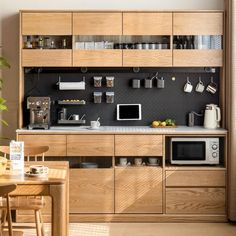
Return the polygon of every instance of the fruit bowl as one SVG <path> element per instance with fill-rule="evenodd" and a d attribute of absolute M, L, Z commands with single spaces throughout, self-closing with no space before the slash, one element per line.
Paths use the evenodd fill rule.
<path fill-rule="evenodd" d="M 175 123 L 175 120 L 171 119 L 167 119 L 163 121 L 159 120 L 156 120 L 152 122 L 151 127 L 154 128 L 175 128 L 177 127 Z"/>
<path fill-rule="evenodd" d="M 0 157 L 0 176 L 4 174 L 7 166 L 7 159 L 3 157 Z"/>

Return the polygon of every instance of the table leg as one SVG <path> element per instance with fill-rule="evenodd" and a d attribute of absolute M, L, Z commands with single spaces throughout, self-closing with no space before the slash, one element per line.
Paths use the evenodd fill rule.
<path fill-rule="evenodd" d="M 52 236 L 67 236 L 68 234 L 68 212 L 67 201 L 68 201 L 67 197 L 66 184 L 59 184 L 57 185 L 51 185 L 50 188 L 50 195 L 52 198 Z"/>

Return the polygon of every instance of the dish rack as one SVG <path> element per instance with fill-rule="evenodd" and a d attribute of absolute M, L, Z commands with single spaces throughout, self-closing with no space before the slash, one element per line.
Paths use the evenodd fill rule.
<path fill-rule="evenodd" d="M 61 78 L 59 75 L 59 81 L 57 83 L 58 87 L 59 85 L 59 90 L 85 90 L 85 77 L 83 77 L 83 81 L 79 82 L 63 82 L 62 83 Z"/>

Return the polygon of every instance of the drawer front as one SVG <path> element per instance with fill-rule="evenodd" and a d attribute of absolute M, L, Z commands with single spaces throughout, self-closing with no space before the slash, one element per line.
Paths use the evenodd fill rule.
<path fill-rule="evenodd" d="M 114 169 L 70 169 L 70 193 L 69 191 L 70 200 L 69 205 L 70 209 L 70 213 L 74 214 L 79 213 L 114 213 Z"/>
<path fill-rule="evenodd" d="M 127 67 L 132 66 L 161 66 L 165 67 L 168 66 L 172 66 L 172 51 L 170 50 L 123 50 L 123 66 Z"/>
<path fill-rule="evenodd" d="M 193 186 L 220 187 L 225 187 L 226 185 L 226 175 L 225 171 L 213 171 L 209 170 L 205 171 L 190 171 L 192 170 L 185 171 L 181 171 L 177 170 L 179 171 L 166 171 L 166 185 L 167 187 L 172 186 Z"/>
<path fill-rule="evenodd" d="M 43 49 L 45 50 L 40 50 L 30 49 L 32 50 L 27 49 L 23 49 L 22 52 L 22 66 L 42 66 L 46 67 L 55 66 L 61 67 L 59 66 L 72 66 L 72 50 L 63 50 L 61 49 L 49 50 Z"/>
<path fill-rule="evenodd" d="M 173 34 L 176 35 L 222 35 L 223 33 L 223 13 L 200 13 L 194 12 L 196 13 L 173 13 Z"/>
<path fill-rule="evenodd" d="M 22 12 L 22 17 L 21 21 L 22 25 L 22 35 L 72 35 L 72 13 L 63 13 L 47 12 L 49 13 L 41 12 L 25 13 L 27 12 L 23 13 Z"/>
<path fill-rule="evenodd" d="M 115 135 L 115 155 L 118 156 L 162 156 L 163 150 L 162 151 L 163 148 L 162 135 Z"/>
<path fill-rule="evenodd" d="M 76 35 L 122 35 L 122 13 L 96 12 L 98 13 L 85 13 L 79 12 L 81 13 L 73 13 L 73 34 Z"/>
<path fill-rule="evenodd" d="M 97 49 L 99 50 L 74 50 L 73 53 L 73 66 L 101 66 L 101 67 L 105 66 L 109 67 L 114 66 L 122 66 L 122 50 L 113 50 L 111 49 L 101 50 Z"/>
<path fill-rule="evenodd" d="M 36 145 L 49 146 L 49 151 L 44 155 L 47 156 L 66 156 L 66 135 L 40 135 L 36 134 L 38 135 L 18 135 L 18 141 L 24 141 L 26 146 Z"/>
<path fill-rule="evenodd" d="M 67 135 L 67 155 L 70 156 L 114 156 L 114 135 Z"/>
<path fill-rule="evenodd" d="M 187 49 L 183 50 L 173 50 L 173 66 L 195 66 L 223 66 L 223 51 L 221 50 L 190 50 Z"/>
<path fill-rule="evenodd" d="M 226 196 L 224 188 L 166 188 L 166 213 L 183 214 L 225 214 L 226 212 L 225 206 Z"/>
<path fill-rule="evenodd" d="M 172 13 L 145 13 L 139 12 L 141 13 L 123 13 L 123 34 L 126 35 L 171 35 L 172 33 Z"/>
<path fill-rule="evenodd" d="M 120 167 L 115 169 L 115 213 L 162 213 L 162 168 L 149 167 L 135 168 L 122 168 Z"/>

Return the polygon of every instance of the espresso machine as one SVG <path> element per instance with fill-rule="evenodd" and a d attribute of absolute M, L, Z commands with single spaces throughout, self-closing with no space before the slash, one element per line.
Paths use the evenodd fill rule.
<path fill-rule="evenodd" d="M 33 129 L 49 129 L 50 125 L 50 97 L 28 97 L 27 100 L 27 109 L 31 110 L 30 111 L 30 124 L 28 125 L 28 129 L 32 130 Z"/>

